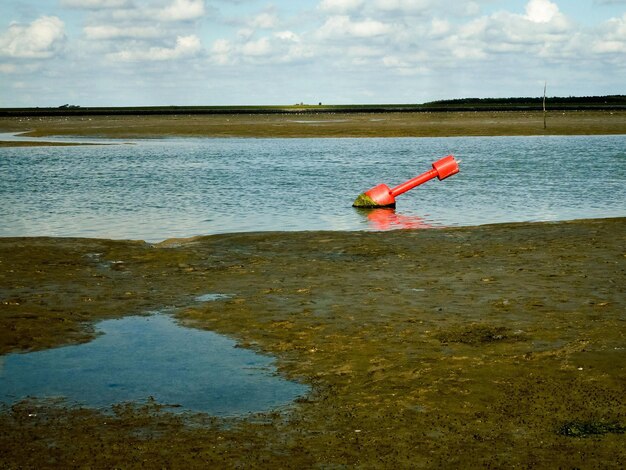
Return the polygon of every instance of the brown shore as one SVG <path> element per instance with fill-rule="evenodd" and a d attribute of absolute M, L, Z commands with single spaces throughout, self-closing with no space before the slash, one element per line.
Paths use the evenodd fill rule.
<path fill-rule="evenodd" d="M 0 141 L 0 147 L 28 147 L 51 146 L 70 146 L 91 145 L 95 145 L 97 144 L 85 143 L 62 142 L 50 141 L 21 141 L 17 140 L 15 141 Z"/>
<path fill-rule="evenodd" d="M 552 111 L 547 113 L 545 130 L 542 112 L 523 111 L 436 112 L 337 113 L 197 115 L 109 116 L 27 117 L 0 118 L 0 132 L 23 133 L 27 136 L 45 138 L 50 136 L 117 138 L 204 137 L 419 137 L 529 135 L 581 135 L 626 134 L 626 111 Z M 41 145 L 48 145 L 44 138 Z M 5 141 L 4 146 L 13 145 Z"/>
<path fill-rule="evenodd" d="M 27 351 L 90 340 L 94 321 L 175 306 L 177 319 L 184 324 L 229 335 L 244 346 L 275 355 L 281 375 L 311 385 L 312 393 L 284 412 L 229 419 L 172 416 L 157 405 L 117 407 L 113 415 L 28 399 L 0 412 L 0 468 L 622 468 L 626 467 L 626 291 L 626 218 L 549 223 L 529 223 L 460 228 L 382 232 L 312 232 L 228 234 L 151 244 L 143 242 L 60 238 L 0 238 L 0 353 Z M 192 299 L 204 293 L 229 293 L 230 299 L 199 304 Z"/>

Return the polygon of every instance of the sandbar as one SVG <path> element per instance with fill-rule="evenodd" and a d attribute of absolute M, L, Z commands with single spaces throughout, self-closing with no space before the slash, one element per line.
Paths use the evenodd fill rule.
<path fill-rule="evenodd" d="M 230 137 L 265 138 L 393 137 L 417 137 L 551 135 L 591 135 L 626 134 L 626 111 L 551 111 L 546 114 L 545 128 L 543 112 L 530 111 L 404 112 L 367 113 L 247 114 L 191 115 L 120 115 L 33 117 L 0 117 L 0 132 L 23 133 L 26 137 L 43 137 L 41 145 L 46 145 L 44 137 L 84 137 L 130 139 L 138 138 L 197 137 L 225 138 Z"/>

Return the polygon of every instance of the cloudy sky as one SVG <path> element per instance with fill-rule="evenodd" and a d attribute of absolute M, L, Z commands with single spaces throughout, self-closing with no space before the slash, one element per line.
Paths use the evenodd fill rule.
<path fill-rule="evenodd" d="M 547 80 L 549 96 L 626 94 L 626 0 L 139 0 L 0 0 L 0 107 L 27 106 L 58 106 L 66 103 L 87 106 L 290 104 L 302 102 L 331 104 L 418 103 L 444 98 L 479 97 L 540 96 Z"/>

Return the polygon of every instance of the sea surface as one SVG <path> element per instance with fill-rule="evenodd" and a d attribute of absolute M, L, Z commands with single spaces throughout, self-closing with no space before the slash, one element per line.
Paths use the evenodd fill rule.
<path fill-rule="evenodd" d="M 554 221 L 585 218 L 626 216 L 626 135 L 609 136 L 548 136 L 520 137 L 256 139 L 233 138 L 176 138 L 128 141 L 109 140 L 97 146 L 0 148 L 0 236 L 71 236 L 158 241 L 169 238 L 244 231 L 375 230 L 461 226 L 524 221 Z M 358 194 L 382 182 L 393 187 L 431 168 L 431 163 L 450 153 L 461 160 L 460 173 L 443 181 L 433 180 L 398 197 L 396 210 L 363 211 L 350 207 Z"/>

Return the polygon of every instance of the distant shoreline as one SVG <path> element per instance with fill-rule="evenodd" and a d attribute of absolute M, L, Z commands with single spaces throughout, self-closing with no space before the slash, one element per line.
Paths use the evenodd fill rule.
<path fill-rule="evenodd" d="M 67 142 L 62 142 L 40 141 L 0 141 L 0 148 L 5 147 L 28 147 L 51 146 L 63 147 L 72 146 L 95 145 L 104 145 L 102 144 L 83 143 Z"/>
<path fill-rule="evenodd" d="M 337 113 L 347 114 L 356 113 L 415 113 L 505 111 L 509 112 L 520 111 L 543 111 L 543 99 L 535 97 L 523 97 L 521 98 L 472 98 L 441 100 L 419 104 L 372 104 L 350 105 L 329 105 L 321 103 L 314 104 L 272 105 L 199 106 L 158 106 L 114 107 L 82 106 L 67 104 L 55 107 L 0 108 L 0 117 L 79 116 L 126 116 L 177 115 L 181 114 L 192 115 L 259 114 L 314 114 Z M 626 95 L 609 95 L 607 96 L 570 97 L 548 97 L 546 103 L 549 111 L 582 111 L 586 110 L 603 111 L 615 111 L 626 110 Z"/>

